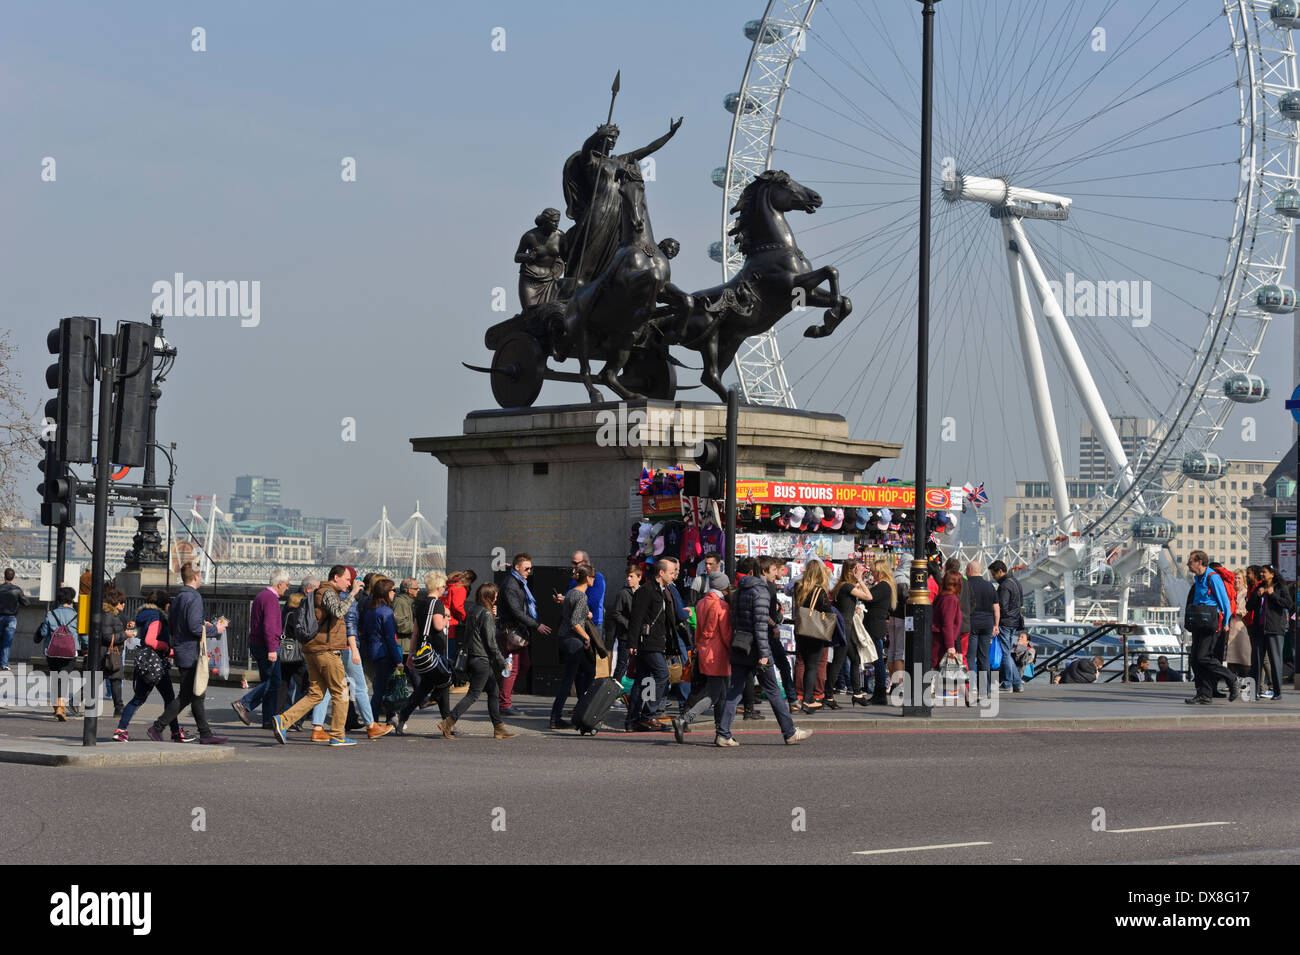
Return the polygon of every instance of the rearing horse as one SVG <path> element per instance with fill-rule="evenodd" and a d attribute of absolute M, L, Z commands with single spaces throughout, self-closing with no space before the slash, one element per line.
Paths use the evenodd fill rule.
<path fill-rule="evenodd" d="M 594 403 L 604 399 L 593 383 L 589 360 L 592 353 L 609 356 L 598 378 L 623 399 L 640 397 L 617 380 L 629 360 L 639 334 L 650 320 L 661 296 L 676 313 L 689 313 L 694 306 L 691 297 L 669 282 L 670 264 L 655 242 L 646 210 L 644 182 L 636 169 L 618 172 L 621 205 L 621 243 L 606 268 L 592 281 L 578 289 L 568 301 L 563 321 L 565 334 L 580 365 L 580 377 Z"/>
<path fill-rule="evenodd" d="M 820 195 L 790 178 L 784 171 L 765 170 L 746 187 L 731 212 L 738 215 L 730 234 L 736 236 L 739 248 L 746 258 L 740 271 L 728 283 L 693 293 L 694 307 L 687 311 L 674 308 L 660 312 L 671 316 L 658 320 L 667 331 L 668 342 L 699 351 L 703 359 L 702 382 L 726 402 L 728 395 L 721 382 L 721 373 L 731 365 L 744 339 L 765 333 L 794 308 L 796 290 L 802 291 L 802 304 L 826 308 L 821 326 L 809 326 L 803 334 L 813 338 L 829 335 L 853 310 L 849 297 L 839 295 L 838 269 L 829 265 L 816 270 L 798 247 L 783 213 L 796 209 L 812 214 L 823 204 Z M 826 292 L 817 287 L 825 281 L 830 288 Z"/>

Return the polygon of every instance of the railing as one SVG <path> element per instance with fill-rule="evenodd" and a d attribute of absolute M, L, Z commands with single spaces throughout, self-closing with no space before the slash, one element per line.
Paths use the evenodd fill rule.
<path fill-rule="evenodd" d="M 249 617 L 253 597 L 208 597 L 204 596 L 204 617 L 211 622 L 224 615 L 229 621 L 226 636 L 228 658 L 232 666 L 253 666 L 248 640 L 249 628 Z M 140 607 L 146 600 L 141 597 L 127 597 L 123 620 L 134 619 Z M 133 662 L 135 653 L 129 650 L 127 660 Z"/>
<path fill-rule="evenodd" d="M 1118 679 L 1126 683 L 1130 658 L 1128 643 L 1128 634 L 1135 625 L 1110 621 L 1101 624 L 1089 631 L 1073 643 L 1066 644 L 1061 650 L 1042 661 L 1034 661 L 1034 675 L 1024 679 L 1031 680 L 1041 672 L 1051 672 L 1055 664 L 1063 660 L 1068 661 L 1097 640 L 1113 631 L 1118 631 L 1121 645 L 1118 653 L 1106 660 L 1107 664 L 1117 659 L 1121 660 L 1121 669 L 1116 673 L 1110 675 L 1103 682 L 1112 682 Z M 1177 655 L 1179 660 L 1180 672 L 1186 674 L 1186 651 L 1180 651 Z M 1105 654 L 1097 654 L 1104 658 Z"/>

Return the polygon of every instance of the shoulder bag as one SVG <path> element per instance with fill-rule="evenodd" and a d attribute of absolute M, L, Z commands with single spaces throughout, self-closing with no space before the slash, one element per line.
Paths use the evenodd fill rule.
<path fill-rule="evenodd" d="M 206 645 L 206 637 L 201 635 L 199 643 L 199 650 L 196 668 L 194 677 L 193 692 L 196 697 L 203 695 L 208 684 L 210 661 Z"/>
<path fill-rule="evenodd" d="M 796 608 L 795 623 L 795 635 L 829 644 L 834 638 L 836 623 L 834 614 L 813 609 L 816 603 L 817 591 L 813 591 L 809 596 L 809 603 L 806 607 L 801 605 Z"/>
<path fill-rule="evenodd" d="M 115 647 L 115 637 L 111 633 L 109 646 L 105 651 L 102 671 L 106 677 L 120 676 L 122 671 L 122 650 Z"/>

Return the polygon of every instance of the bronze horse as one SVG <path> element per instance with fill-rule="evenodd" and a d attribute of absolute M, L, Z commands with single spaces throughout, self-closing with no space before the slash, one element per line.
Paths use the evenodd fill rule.
<path fill-rule="evenodd" d="M 784 171 L 767 170 L 754 179 L 745 189 L 731 212 L 738 216 L 731 231 L 746 259 L 740 271 L 728 283 L 699 291 L 684 299 L 692 305 L 672 304 L 660 310 L 657 322 L 664 330 L 668 342 L 700 352 L 703 359 L 702 382 L 726 402 L 728 394 L 721 381 L 721 373 L 730 366 L 745 339 L 765 333 L 796 307 L 796 290 L 802 293 L 803 304 L 826 308 L 821 326 L 809 326 L 803 334 L 814 338 L 828 336 L 853 310 L 849 297 L 840 295 L 838 269 L 829 265 L 816 270 L 797 245 L 783 213 L 796 209 L 812 214 L 823 204 L 819 194 L 794 180 Z M 827 292 L 818 287 L 823 281 L 830 286 Z"/>

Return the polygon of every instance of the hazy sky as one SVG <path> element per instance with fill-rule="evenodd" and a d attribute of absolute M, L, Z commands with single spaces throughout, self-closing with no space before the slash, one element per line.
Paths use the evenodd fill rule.
<path fill-rule="evenodd" d="M 0 326 L 14 328 L 28 397 L 44 402 L 45 334 L 64 314 L 146 321 L 159 279 L 260 281 L 260 323 L 243 328 L 239 318 L 170 318 L 166 335 L 181 351 L 159 409 L 159 439 L 178 443 L 178 494 L 216 492 L 224 504 L 239 473 L 279 476 L 287 505 L 369 526 L 385 503 L 398 524 L 420 498 L 425 516 L 440 524 L 445 506 L 445 471 L 430 458 L 410 454 L 409 437 L 458 432 L 466 411 L 494 407 L 486 377 L 461 369 L 460 360 L 489 364 L 481 331 L 517 310 L 514 247 L 541 207 L 562 207 L 562 162 L 605 117 L 613 73 L 621 67 L 620 148 L 635 148 L 667 131 L 669 117 L 686 116 L 682 130 L 658 157 L 647 199 L 656 234 L 681 240 L 672 279 L 687 290 L 716 284 L 720 272 L 705 251 L 719 236 L 721 196 L 708 174 L 724 160 L 731 119 L 721 99 L 738 86 L 749 48 L 741 25 L 763 11 L 760 2 L 385 4 L 141 3 L 9 3 L 0 40 L 0 114 L 7 145 L 0 153 Z M 792 213 L 796 233 L 817 264 L 840 263 L 858 310 L 833 339 L 801 345 L 788 368 L 809 408 L 846 413 L 856 436 L 909 442 L 912 376 L 906 341 L 915 295 L 889 301 L 891 282 L 914 285 L 913 263 L 891 263 L 879 246 L 914 242 L 909 226 L 893 241 L 888 223 L 914 210 L 915 180 L 905 172 L 915 122 L 880 100 L 860 68 L 836 57 L 857 42 L 883 88 L 911 111 L 918 5 L 900 1 L 874 20 L 861 4 L 826 4 L 796 75 L 776 163 L 822 192 L 828 204 L 815 218 Z M 1043 477 L 1019 378 L 1014 326 L 991 298 L 976 325 L 968 311 L 982 289 L 1006 297 L 997 235 L 972 229 L 955 234 L 980 252 L 979 281 L 944 286 L 943 301 L 962 300 L 936 350 L 948 356 L 934 411 L 962 408 L 962 448 L 935 446 L 946 478 L 985 480 L 996 497 L 1012 477 Z M 941 53 L 948 49 L 935 156 L 980 140 L 958 101 L 998 86 L 975 63 L 1015 62 L 1013 42 L 978 51 L 951 0 L 940 7 Z M 1290 317 L 1272 329 L 1273 352 L 1259 367 L 1273 380 L 1273 400 L 1257 407 L 1260 440 L 1229 449 L 1234 456 L 1277 457 L 1290 441 L 1282 400 L 1292 388 Z M 1198 271 L 1218 273 L 1224 256 L 1170 232 L 1159 251 L 1125 233 L 1139 249 L 1100 278 L 1146 278 L 1196 299 L 1202 287 L 1151 262 L 1183 249 Z M 1181 188 L 1217 201 L 1183 211 L 1208 234 L 1227 235 L 1223 196 L 1235 195 L 1234 168 L 1181 173 L 1152 193 Z M 1235 76 L 1227 59 L 1122 115 L 1128 123 L 1231 84 Z M 835 233 L 833 222 L 872 202 L 898 208 L 857 234 L 879 236 L 876 252 Z M 887 155 L 885 178 L 850 172 L 838 185 L 828 168 L 868 149 Z M 1184 143 L 1176 165 L 1212 164 L 1233 147 L 1220 137 Z M 1078 401 L 1058 405 L 1069 474 L 1077 457 Z M 1222 22 L 1178 55 L 1191 63 L 1227 47 Z M 1143 341 L 1124 331 L 1116 364 L 1144 371 Z M 580 386 L 547 383 L 542 403 L 583 400 Z M 1094 158 L 1085 170 L 1138 171 L 1131 156 Z M 1072 266 L 1067 240 L 1044 239 L 1043 258 Z M 810 315 L 788 318 L 782 346 L 791 350 Z M 1136 59 L 1146 64 L 1171 41 L 1154 33 Z M 977 253 L 938 245 L 935 254 L 956 265 Z M 1134 25 L 1114 19 L 1109 38 L 1114 52 Z M 493 288 L 506 288 L 510 312 L 491 312 Z M 816 86 L 819 80 L 854 96 L 855 108 Z M 1193 335 L 1194 322 L 1164 327 L 1169 339 Z M 340 178 L 345 156 L 356 160 L 356 182 Z M 205 30 L 206 53 L 191 50 L 194 27 Z M 45 156 L 56 161 L 56 181 L 40 178 Z M 1217 3 L 1185 3 L 1212 20 Z M 355 419 L 355 442 L 343 441 L 344 418 Z M 505 28 L 505 51 L 491 49 L 496 27 Z M 23 487 L 35 505 L 36 470 Z M 863 83 L 856 95 L 835 70 Z M 1013 151 L 991 175 L 1016 167 Z M 1127 393 L 1111 411 L 1134 411 Z"/>

